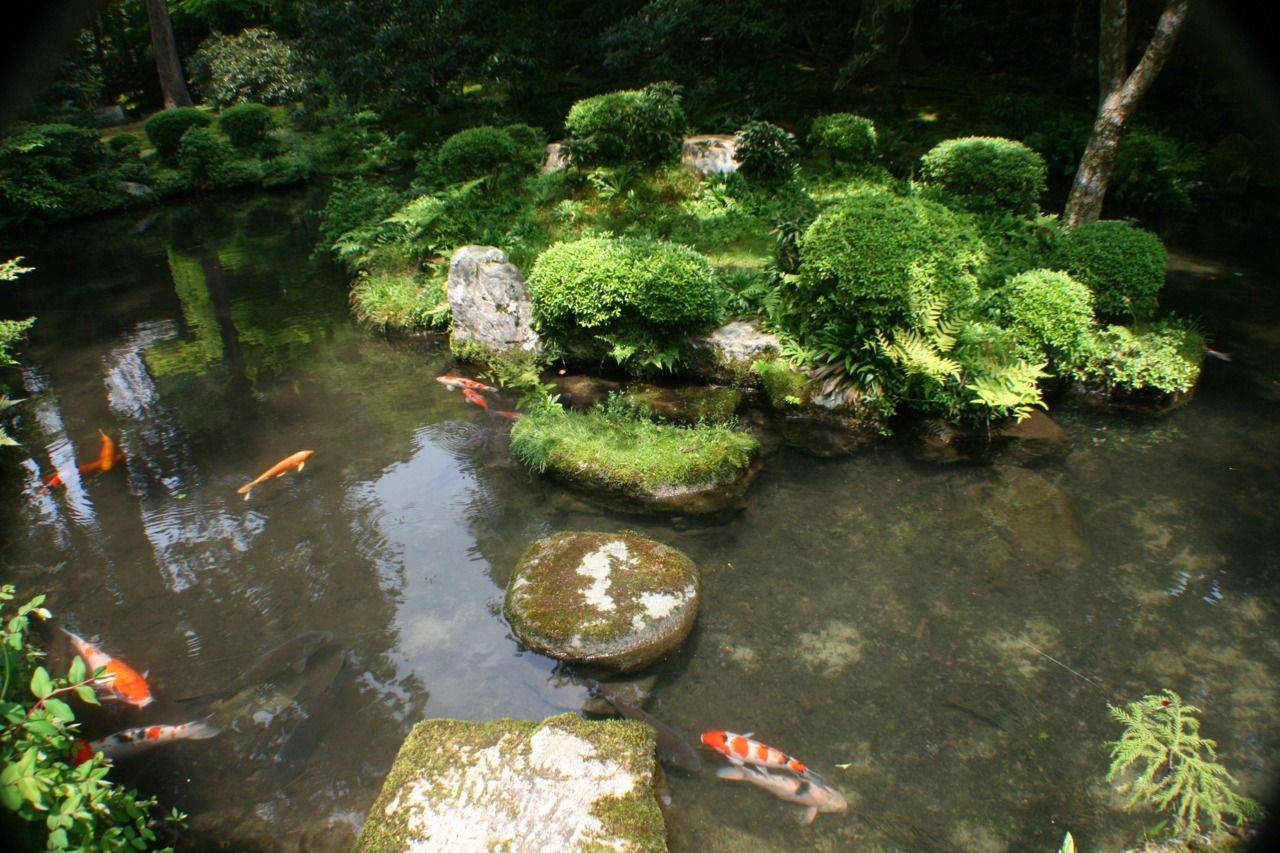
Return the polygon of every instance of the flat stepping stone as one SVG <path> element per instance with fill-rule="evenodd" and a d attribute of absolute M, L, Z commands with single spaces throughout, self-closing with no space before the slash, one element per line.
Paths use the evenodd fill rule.
<path fill-rule="evenodd" d="M 508 582 L 504 611 L 515 633 L 527 647 L 556 659 L 579 664 L 590 664 L 619 672 L 638 671 L 680 647 L 693 627 L 700 598 L 699 574 L 696 565 L 682 552 L 652 540 L 629 534 L 563 532 L 537 541 L 522 557 Z"/>

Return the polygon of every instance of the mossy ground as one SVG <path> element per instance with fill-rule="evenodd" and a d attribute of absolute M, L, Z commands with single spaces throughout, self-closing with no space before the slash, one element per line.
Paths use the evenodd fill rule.
<path fill-rule="evenodd" d="M 809 381 L 802 371 L 784 359 L 767 359 L 755 362 L 753 369 L 759 376 L 771 406 L 780 410 L 797 408 L 803 404 L 808 394 Z"/>
<path fill-rule="evenodd" d="M 673 488 L 700 486 L 729 480 L 747 469 L 759 453 L 759 443 L 754 437 L 725 425 L 705 424 L 685 427 L 655 423 L 642 417 L 618 412 L 616 405 L 579 412 L 549 408 L 531 413 L 515 424 L 512 431 L 512 450 L 521 461 L 536 471 L 549 471 L 567 479 L 629 493 L 637 491 L 652 492 Z"/>
<path fill-rule="evenodd" d="M 627 388 L 622 396 L 628 403 L 647 412 L 650 416 L 663 420 L 685 424 L 696 424 L 704 422 L 723 423 L 732 420 L 745 397 L 740 389 L 729 387 L 706 386 L 664 387 L 643 383 L 636 383 Z"/>

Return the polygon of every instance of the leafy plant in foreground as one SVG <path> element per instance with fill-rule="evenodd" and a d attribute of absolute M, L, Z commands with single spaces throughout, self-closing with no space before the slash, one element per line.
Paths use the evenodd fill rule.
<path fill-rule="evenodd" d="M 67 701 L 73 695 L 86 702 L 97 705 L 93 683 L 103 672 L 90 673 L 81 657 L 74 658 L 65 677 L 55 677 L 37 663 L 43 654 L 31 645 L 28 635 L 32 617 L 47 619 L 52 615 L 43 606 L 45 596 L 39 595 L 10 612 L 9 603 L 15 599 L 14 586 L 0 586 L 0 667 L 0 807 L 27 824 L 28 844 L 38 844 L 41 836 L 47 850 L 102 850 L 147 849 L 156 843 L 155 823 L 150 813 L 156 802 L 154 798 L 139 798 L 137 792 L 112 785 L 107 778 L 111 766 L 99 754 L 77 765 L 74 758 L 79 746 L 75 714 Z M 174 809 L 169 819 L 180 823 L 186 816 Z"/>
<path fill-rule="evenodd" d="M 1180 695 L 1166 688 L 1160 695 L 1147 695 L 1122 707 L 1108 705 L 1112 717 L 1126 726 L 1120 739 L 1111 743 L 1111 764 L 1106 779 L 1111 781 L 1132 768 L 1137 770 L 1137 777 L 1128 784 L 1130 809 L 1142 803 L 1169 813 L 1178 836 L 1208 828 L 1220 832 L 1228 818 L 1237 823 L 1260 817 L 1263 811 L 1257 802 L 1234 792 L 1238 781 L 1216 759 L 1216 742 L 1200 735 L 1200 721 L 1194 716 L 1202 709 L 1183 702 Z"/>
<path fill-rule="evenodd" d="M 0 320 L 0 366 L 17 364 L 12 354 L 12 345 L 25 334 L 28 329 L 35 323 L 35 317 L 22 320 Z M 0 281 L 14 280 L 23 273 L 32 269 L 19 266 L 20 258 L 15 258 L 0 263 Z M 0 414 L 21 401 L 11 399 L 7 395 L 0 393 Z M 0 425 L 0 446 L 15 446 L 16 443 Z M 5 391 L 4 387 L 0 385 L 0 392 Z"/>

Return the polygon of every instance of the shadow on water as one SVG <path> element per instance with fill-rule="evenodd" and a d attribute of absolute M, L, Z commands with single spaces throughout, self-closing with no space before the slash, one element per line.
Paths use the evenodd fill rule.
<path fill-rule="evenodd" d="M 1262 797 L 1280 756 L 1277 606 L 1280 403 L 1280 326 L 1269 278 L 1178 271 L 1168 299 L 1205 310 L 1204 324 L 1236 359 L 1208 365 L 1203 388 L 1189 407 L 1158 421 L 1055 411 L 1070 440 L 1062 454 L 1028 461 L 1006 453 L 972 466 L 925 463 L 905 436 L 847 459 L 819 461 L 785 450 L 770 458 L 741 513 L 709 522 L 615 514 L 522 470 L 507 453 L 507 422 L 476 410 L 432 380 L 447 364 L 438 343 L 386 340 L 351 326 L 341 273 L 311 253 L 315 241 L 308 198 L 290 194 L 169 209 L 47 233 L 3 255 L 23 254 L 37 270 L 0 294 L 4 316 L 38 315 L 20 374 L 30 398 L 18 411 L 23 453 L 2 469 L 0 572 L 28 591 L 46 591 L 63 622 L 149 673 L 159 702 L 141 712 L 115 706 L 84 716 L 92 736 L 143 722 L 178 722 L 201 710 L 180 698 L 222 696 L 227 723 L 215 739 L 174 745 L 118 767 L 119 777 L 189 811 L 195 847 L 346 849 L 407 729 L 421 717 L 537 717 L 582 705 L 588 691 L 545 659 L 518 649 L 501 617 L 502 587 L 530 541 L 561 529 L 632 530 L 681 548 L 703 566 L 704 606 L 689 643 L 659 669 L 647 711 L 694 737 L 709 727 L 751 732 L 802 757 L 848 794 L 851 811 L 802 827 L 793 808 L 759 791 L 716 781 L 708 754 L 702 774 L 671 777 L 680 848 L 704 850 L 823 848 L 1008 850 L 1053 847 L 1067 828 L 1087 847 L 1112 850 L 1139 836 L 1144 825 L 1105 783 L 1106 740 L 1116 734 L 1105 705 L 1169 686 L 1205 709 L 1205 727 L 1251 792 Z M 123 467 L 41 494 L 40 478 L 94 455 L 100 427 L 129 455 Z M 324 637 L 323 654 L 267 675 L 254 661 L 298 636 Z M 246 503 L 234 490 L 289 453 L 316 450 L 304 473 L 263 484 Z"/>

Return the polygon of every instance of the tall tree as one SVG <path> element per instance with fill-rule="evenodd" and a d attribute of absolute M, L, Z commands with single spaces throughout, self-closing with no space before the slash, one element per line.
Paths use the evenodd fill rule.
<path fill-rule="evenodd" d="M 188 107 L 193 103 L 187 88 L 176 46 L 175 38 L 166 0 L 146 0 L 146 5 L 157 69 L 165 108 Z"/>
<path fill-rule="evenodd" d="M 1100 217 L 1107 188 L 1124 128 L 1166 61 L 1188 14 L 1189 0 L 1167 0 L 1153 35 L 1136 67 L 1126 74 L 1126 54 L 1128 15 L 1127 0 L 1100 0 L 1100 31 L 1098 61 L 1100 96 L 1097 116 L 1074 180 L 1064 213 L 1064 221 L 1069 226 L 1095 221 Z"/>

